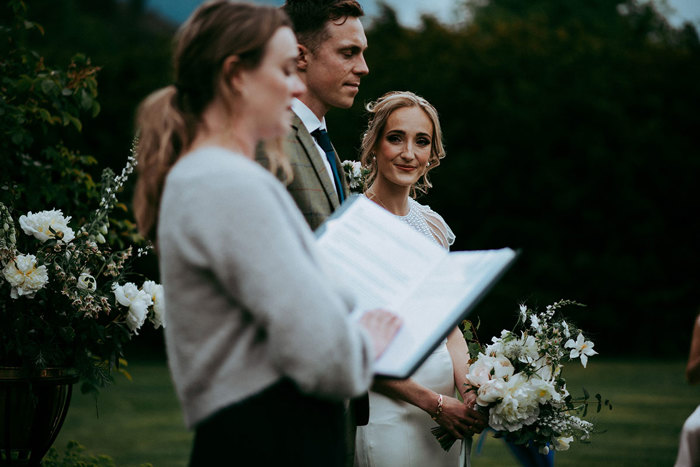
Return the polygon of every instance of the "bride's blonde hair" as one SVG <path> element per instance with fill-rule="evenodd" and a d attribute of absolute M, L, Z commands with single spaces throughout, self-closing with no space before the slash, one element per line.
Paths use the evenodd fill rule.
<path fill-rule="evenodd" d="M 363 166 L 370 169 L 365 184 L 367 190 L 376 179 L 378 170 L 375 153 L 377 146 L 386 126 L 389 117 L 396 109 L 411 107 L 417 107 L 424 111 L 431 121 L 433 126 L 433 131 L 430 154 L 425 172 L 411 188 L 410 196 L 415 198 L 418 192 L 425 194 L 432 185 L 428 177 L 428 172 L 438 166 L 441 160 L 446 155 L 442 140 L 442 132 L 437 111 L 434 106 L 425 99 L 409 91 L 393 91 L 385 94 L 375 101 L 366 105 L 366 109 L 371 114 L 367 129 L 363 135 L 360 153 L 360 161 Z"/>

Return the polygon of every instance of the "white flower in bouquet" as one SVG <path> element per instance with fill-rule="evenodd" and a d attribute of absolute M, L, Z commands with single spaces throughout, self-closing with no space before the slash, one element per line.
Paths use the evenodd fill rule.
<path fill-rule="evenodd" d="M 494 379 L 485 382 L 478 388 L 476 401 L 479 406 L 486 407 L 504 398 L 507 390 L 506 381 L 499 379 Z"/>
<path fill-rule="evenodd" d="M 532 424 L 536 421 L 540 411 L 536 393 L 529 381 L 521 372 L 509 378 L 506 384 L 505 392 L 501 400 L 492 407 L 489 412 L 489 425 L 493 428 L 497 430 L 512 432 L 521 429 L 523 426 Z"/>
<path fill-rule="evenodd" d="M 493 368 L 493 362 L 495 358 L 480 353 L 477 361 L 470 365 L 468 374 L 466 375 L 466 379 L 469 384 L 474 387 L 479 387 L 485 384 L 491 380 L 491 372 Z"/>
<path fill-rule="evenodd" d="M 568 339 L 570 336 L 570 332 L 568 324 L 567 325 L 566 321 L 562 321 L 561 323 L 561 327 L 563 332 L 564 337 L 565 337 Z"/>
<path fill-rule="evenodd" d="M 520 350 L 520 354 L 518 356 L 519 360 L 524 363 L 531 363 L 539 359 L 539 351 L 535 337 L 531 335 L 523 335 L 521 339 L 518 342 Z"/>
<path fill-rule="evenodd" d="M 62 211 L 54 209 L 53 210 L 43 211 L 35 213 L 30 212 L 26 215 L 20 216 L 19 221 L 21 227 L 25 234 L 33 236 L 43 243 L 51 239 L 55 239 L 66 244 L 71 242 L 75 237 L 74 231 L 67 225 L 71 218 L 70 216 L 64 217 Z"/>
<path fill-rule="evenodd" d="M 136 334 L 138 334 L 138 329 L 142 326 L 146 319 L 148 307 L 154 304 L 150 295 L 137 287 L 134 283 L 128 282 L 122 286 L 115 283 L 113 287 L 113 292 L 118 303 L 129 308 L 129 312 L 126 319 L 128 327 Z"/>
<path fill-rule="evenodd" d="M 556 439 L 555 442 L 554 446 L 555 450 L 560 451 L 565 451 L 569 449 L 569 447 L 570 443 L 574 440 L 573 436 L 563 436 Z"/>
<path fill-rule="evenodd" d="M 164 289 L 162 285 L 150 280 L 144 282 L 142 289 L 145 292 L 150 296 L 153 303 L 153 316 L 151 319 L 156 329 L 161 326 L 165 327 L 165 306 Z"/>
<path fill-rule="evenodd" d="M 37 266 L 37 258 L 33 255 L 18 255 L 7 263 L 2 271 L 5 278 L 9 283 L 11 287 L 11 297 L 16 300 L 20 296 L 24 296 L 28 298 L 33 298 L 37 291 L 41 289 L 48 281 L 48 272 L 45 265 Z"/>
<path fill-rule="evenodd" d="M 534 373 L 540 378 L 545 381 L 550 381 L 558 376 L 561 372 L 562 365 L 558 365 L 554 366 L 551 362 L 547 362 L 538 366 Z M 541 363 L 538 360 L 537 364 Z"/>
<path fill-rule="evenodd" d="M 514 344 L 511 339 L 509 339 L 512 335 L 510 331 L 502 330 L 500 337 L 492 337 L 492 343 L 487 346 L 484 352 L 487 355 L 491 356 L 495 356 L 502 355 L 508 357 L 514 354 L 512 348 Z"/>
<path fill-rule="evenodd" d="M 541 379 L 537 377 L 531 377 L 528 382 L 531 386 L 531 388 L 534 392 L 534 396 L 539 404 L 544 404 L 552 402 L 559 402 L 563 399 L 555 386 L 551 381 Z"/>
<path fill-rule="evenodd" d="M 514 374 L 515 370 L 510 360 L 504 356 L 498 356 L 494 357 L 493 368 L 493 374 L 495 378 L 503 379 L 507 380 L 511 376 Z"/>
<path fill-rule="evenodd" d="M 582 364 L 584 368 L 586 367 L 588 358 L 590 356 L 596 355 L 598 353 L 593 350 L 594 343 L 586 340 L 581 333 L 579 333 L 576 341 L 569 339 L 565 344 L 565 348 L 570 348 L 572 349 L 569 356 L 570 359 L 580 358 Z"/>
<path fill-rule="evenodd" d="M 87 272 L 82 272 L 78 278 L 77 287 L 80 289 L 86 290 L 90 292 L 94 292 L 97 288 L 97 284 L 95 278 Z"/>

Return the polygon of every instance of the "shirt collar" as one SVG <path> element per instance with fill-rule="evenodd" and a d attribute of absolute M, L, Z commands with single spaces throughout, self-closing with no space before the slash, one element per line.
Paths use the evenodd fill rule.
<path fill-rule="evenodd" d="M 325 119 L 325 117 L 320 120 L 303 102 L 297 98 L 293 98 L 291 106 L 293 111 L 300 119 L 310 134 L 318 128 L 327 129 Z"/>

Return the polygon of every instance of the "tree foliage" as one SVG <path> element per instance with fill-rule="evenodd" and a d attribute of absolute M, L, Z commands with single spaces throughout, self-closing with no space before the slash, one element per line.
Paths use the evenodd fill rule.
<path fill-rule="evenodd" d="M 66 144 L 66 138 L 82 132 L 84 118 L 95 117 L 101 109 L 96 99 L 97 93 L 96 68 L 83 54 L 76 54 L 70 60 L 66 70 L 50 67 L 40 54 L 26 47 L 23 39 L 30 35 L 43 35 L 44 31 L 40 25 L 26 19 L 26 5 L 23 1 L 11 0 L 5 7 L 7 17 L 13 22 L 0 26 L 0 38 L 3 58 L 0 62 L 0 163 L 3 168 L 0 177 L 0 201 L 10 207 L 18 205 L 33 211 L 45 209 L 48 202 L 58 209 L 70 206 L 86 206 L 88 201 L 98 196 L 96 186 L 87 168 L 96 163 L 96 159 L 72 149 Z M 87 210 L 73 214 L 82 218 L 87 217 Z"/>

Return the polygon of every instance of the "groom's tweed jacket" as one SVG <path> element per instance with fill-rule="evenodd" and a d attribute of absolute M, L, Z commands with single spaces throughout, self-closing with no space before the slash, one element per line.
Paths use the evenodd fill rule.
<path fill-rule="evenodd" d="M 289 158 L 293 172 L 293 179 L 287 188 L 313 231 L 339 206 L 339 200 L 329 173 L 316 147 L 313 139 L 299 117 L 294 113 L 290 130 L 284 141 L 284 148 Z M 349 188 L 342 172 L 340 176 L 343 184 L 344 193 L 349 193 Z M 341 161 L 336 152 L 336 162 L 338 169 L 342 171 Z"/>

